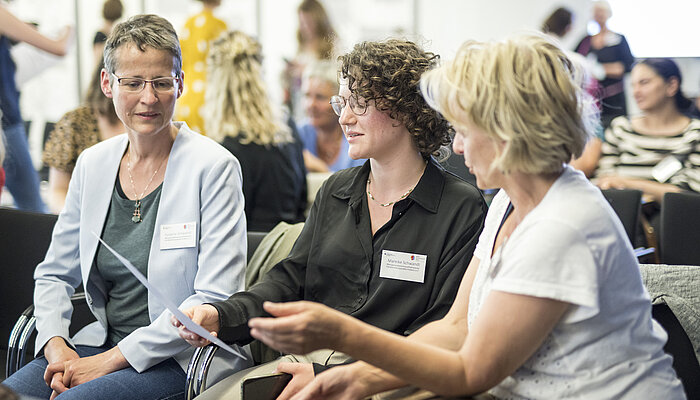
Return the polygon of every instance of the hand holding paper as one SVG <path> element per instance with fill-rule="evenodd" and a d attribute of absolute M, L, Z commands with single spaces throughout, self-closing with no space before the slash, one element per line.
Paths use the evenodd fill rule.
<path fill-rule="evenodd" d="M 208 340 L 229 352 L 244 359 L 248 359 L 244 355 L 234 349 L 213 335 L 201 326 L 197 324 L 179 310 L 177 305 L 167 298 L 154 286 L 149 283 L 146 277 L 137 270 L 128 260 L 118 253 L 108 245 L 94 232 L 92 232 L 103 245 L 139 280 L 156 299 L 160 302 L 190 331 Z"/>

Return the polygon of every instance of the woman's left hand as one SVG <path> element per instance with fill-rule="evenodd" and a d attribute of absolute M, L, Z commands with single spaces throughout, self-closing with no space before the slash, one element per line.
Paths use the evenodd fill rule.
<path fill-rule="evenodd" d="M 117 346 L 107 351 L 94 356 L 79 358 L 62 362 L 52 363 L 47 366 L 47 371 L 52 374 L 59 372 L 63 372 L 63 383 L 65 387 L 70 388 L 121 369 L 125 368 L 129 365 Z"/>
<path fill-rule="evenodd" d="M 605 176 L 598 178 L 597 182 L 597 186 L 601 189 L 605 190 L 608 189 L 625 189 L 630 187 L 630 179 L 622 177 L 615 175 L 608 175 L 610 176 Z"/>
<path fill-rule="evenodd" d="M 345 324 L 352 323 L 352 319 L 345 314 L 318 303 L 304 301 L 285 303 L 278 303 L 264 302 L 264 310 L 276 318 L 254 318 L 249 321 L 252 336 L 271 347 L 283 352 L 294 354 L 306 354 L 317 349 L 341 349 L 347 331 Z"/>

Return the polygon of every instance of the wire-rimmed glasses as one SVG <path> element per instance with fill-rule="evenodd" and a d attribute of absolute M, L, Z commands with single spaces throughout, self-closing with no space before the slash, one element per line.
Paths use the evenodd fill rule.
<path fill-rule="evenodd" d="M 367 99 L 361 98 L 355 95 L 351 95 L 349 99 L 339 95 L 335 95 L 331 97 L 330 102 L 329 102 L 337 116 L 340 116 L 348 103 L 349 103 L 350 107 L 354 114 L 359 115 L 365 114 L 369 105 L 369 101 L 372 99 Z"/>
<path fill-rule="evenodd" d="M 151 80 L 133 77 L 120 77 L 113 73 L 112 73 L 121 88 L 128 92 L 135 93 L 139 93 L 145 88 L 146 84 L 150 83 L 154 91 L 165 94 L 174 92 L 175 87 L 178 80 L 178 77 L 164 77 Z"/>

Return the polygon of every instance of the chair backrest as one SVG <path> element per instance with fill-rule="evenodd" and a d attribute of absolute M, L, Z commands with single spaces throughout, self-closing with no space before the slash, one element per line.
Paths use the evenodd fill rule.
<path fill-rule="evenodd" d="M 622 190 L 614 189 L 606 189 L 601 191 L 610 204 L 622 223 L 629 239 L 634 247 L 641 208 L 641 198 L 642 192 L 638 190 L 626 189 Z"/>
<path fill-rule="evenodd" d="M 0 347 L 6 349 L 9 334 L 17 318 L 27 306 L 33 302 L 33 294 L 34 284 L 33 275 L 36 265 L 43 260 L 50 243 L 52 231 L 57 219 L 57 215 L 36 213 L 7 208 L 0 208 L 0 254 L 2 258 L 0 265 L 0 304 L 2 308 L 0 315 Z"/>
<path fill-rule="evenodd" d="M 693 346 L 688 336 L 680 323 L 666 303 L 662 303 L 652 305 L 652 317 L 664 328 L 668 335 L 668 340 L 664 348 L 665 351 L 673 357 L 673 367 L 682 383 L 688 399 L 700 399 L 700 366 L 694 352 Z"/>
<path fill-rule="evenodd" d="M 660 262 L 665 264 L 686 265 L 700 265 L 700 194 L 688 193 L 666 193 L 662 203 L 659 241 L 660 253 Z"/>
<path fill-rule="evenodd" d="M 261 232 L 247 231 L 247 261 L 250 261 L 257 248 L 261 242 L 268 232 Z"/>

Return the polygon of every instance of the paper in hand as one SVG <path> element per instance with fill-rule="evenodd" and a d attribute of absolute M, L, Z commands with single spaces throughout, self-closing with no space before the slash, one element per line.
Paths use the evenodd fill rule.
<path fill-rule="evenodd" d="M 139 280 L 156 299 L 160 302 L 190 331 L 210 341 L 225 350 L 247 361 L 247 357 L 234 349 L 213 335 L 201 326 L 196 323 L 179 310 L 177 305 L 164 296 L 157 288 L 149 283 L 146 277 L 142 274 L 125 258 L 108 245 L 94 232 L 92 233 L 103 245 Z"/>

